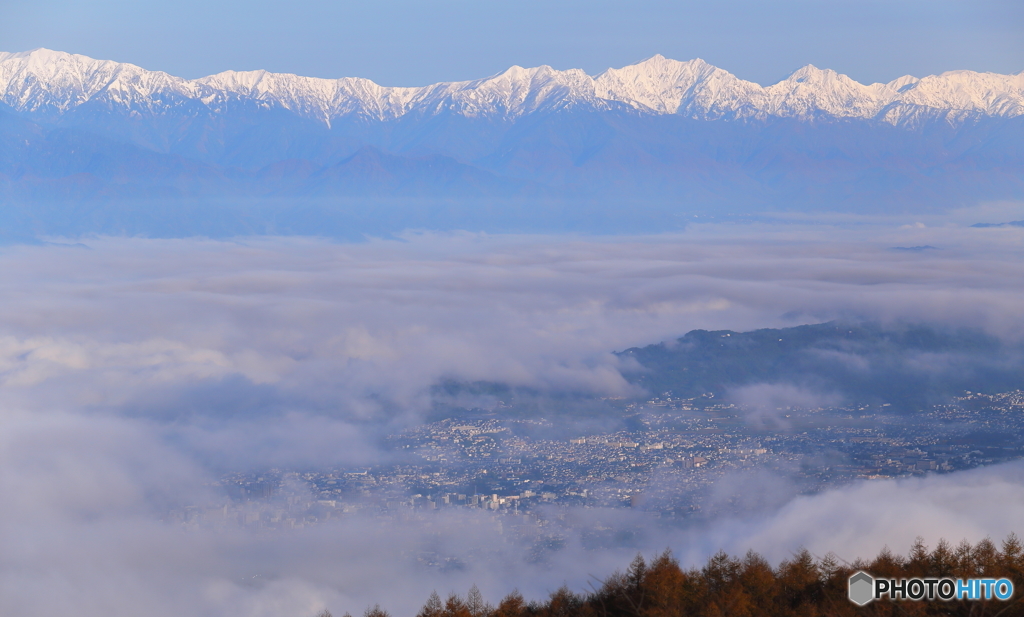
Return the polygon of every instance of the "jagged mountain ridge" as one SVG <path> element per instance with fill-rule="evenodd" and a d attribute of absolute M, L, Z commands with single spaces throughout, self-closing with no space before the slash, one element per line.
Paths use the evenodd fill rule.
<path fill-rule="evenodd" d="M 0 54 L 0 100 L 16 111 L 52 119 L 89 103 L 130 110 L 142 114 L 159 114 L 188 107 L 223 114 L 232 102 L 245 101 L 271 108 L 279 108 L 326 124 L 348 115 L 381 122 L 409 115 L 429 116 L 448 111 L 469 117 L 515 118 L 539 111 L 578 108 L 597 110 L 630 109 L 643 114 L 680 114 L 694 119 L 791 118 L 804 119 L 821 117 L 874 119 L 896 125 L 918 122 L 923 118 L 962 122 L 976 116 L 1009 117 L 1024 115 L 1024 72 L 1012 75 L 956 71 L 920 78 L 906 76 L 885 84 L 864 85 L 834 71 L 805 66 L 784 80 L 766 87 L 742 79 L 698 59 L 682 62 L 658 55 L 631 66 L 606 71 L 593 77 L 578 69 L 560 71 L 547 66 L 524 68 L 515 66 L 497 75 L 472 81 L 440 83 L 422 87 L 384 87 L 362 78 L 326 79 L 256 71 L 228 71 L 193 81 L 127 64 L 43 49 L 28 52 Z"/>
<path fill-rule="evenodd" d="M 1024 200 L 1024 76 L 958 72 L 865 86 L 834 72 L 805 67 L 777 84 L 761 87 L 699 60 L 680 62 L 659 57 L 592 77 L 581 71 L 514 67 L 490 78 L 412 88 L 386 88 L 363 78 L 323 79 L 256 71 L 222 73 L 192 81 L 130 65 L 44 50 L 0 55 L 0 235 L 98 233 L 165 235 L 264 233 L 321 233 L 352 236 L 414 228 L 526 231 L 574 230 L 610 232 L 678 229 L 695 215 L 746 214 L 766 211 L 935 212 L 989 200 Z"/>

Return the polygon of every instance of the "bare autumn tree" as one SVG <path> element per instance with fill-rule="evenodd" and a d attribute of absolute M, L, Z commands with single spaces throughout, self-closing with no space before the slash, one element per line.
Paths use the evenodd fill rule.
<path fill-rule="evenodd" d="M 368 607 L 364 613 L 363 617 L 391 617 L 389 613 L 385 610 L 381 608 L 380 604 L 376 604 L 372 607 Z"/>
<path fill-rule="evenodd" d="M 930 555 L 922 537 L 918 536 L 914 541 L 909 552 L 904 570 L 913 577 L 923 577 L 929 574 L 931 570 L 931 562 Z"/>
<path fill-rule="evenodd" d="M 955 555 L 951 546 L 945 539 L 941 539 L 936 545 L 930 556 L 930 573 L 935 576 L 940 577 L 947 577 L 952 576 L 956 567 L 956 562 Z"/>
<path fill-rule="evenodd" d="M 1000 570 L 1004 573 L 1007 573 L 1010 580 L 1018 580 L 1024 578 L 1024 545 L 1013 532 L 1002 542 Z"/>
<path fill-rule="evenodd" d="M 466 605 L 471 617 L 487 617 L 493 611 L 493 607 L 486 603 L 478 587 L 474 584 L 467 594 Z"/>
<path fill-rule="evenodd" d="M 444 606 L 435 589 L 431 594 L 423 607 L 418 614 L 417 617 L 442 617 L 444 613 Z"/>

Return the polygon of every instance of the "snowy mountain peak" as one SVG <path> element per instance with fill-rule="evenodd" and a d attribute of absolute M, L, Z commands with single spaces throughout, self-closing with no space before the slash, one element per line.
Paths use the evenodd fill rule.
<path fill-rule="evenodd" d="M 187 98 L 196 98 L 199 94 L 195 83 L 157 71 L 148 71 L 132 64 L 97 60 L 84 56 L 40 48 L 20 54 L 8 54 L 0 60 L 0 100 L 18 110 L 34 111 L 46 115 L 58 115 L 84 104 L 94 102 L 101 105 L 132 106 L 148 109 L 161 105 L 154 100 L 157 95 L 174 94 Z"/>
<path fill-rule="evenodd" d="M 866 86 L 830 69 L 820 69 L 812 65 L 806 65 L 793 73 L 784 80 L 765 89 L 767 96 L 766 111 L 772 115 L 800 117 L 813 117 L 823 115 L 842 117 L 874 117 L 885 101 L 885 93 L 877 86 Z"/>
<path fill-rule="evenodd" d="M 920 81 L 919 78 L 910 75 L 906 75 L 892 81 L 884 85 L 895 91 L 899 92 L 912 87 Z"/>
<path fill-rule="evenodd" d="M 271 73 L 264 70 L 242 71 L 236 71 L 230 70 L 195 80 L 198 82 L 221 90 L 238 92 L 245 91 L 251 92 L 258 88 L 261 81 Z"/>
<path fill-rule="evenodd" d="M 699 119 L 787 117 L 806 118 L 865 118 L 900 124 L 928 118 L 959 122 L 974 116 L 1024 116 L 1024 72 L 1013 75 L 954 71 L 918 79 L 909 75 L 885 84 L 865 85 L 835 71 L 808 65 L 769 87 L 743 80 L 698 58 L 683 62 L 656 55 L 630 66 L 609 69 L 593 78 L 580 69 L 558 70 L 546 65 L 530 68 L 515 66 L 490 77 L 471 81 L 440 83 L 418 88 L 385 87 L 361 78 L 324 79 L 258 71 L 227 71 L 193 81 L 125 64 L 40 48 L 29 52 L 0 53 L 0 100 L 17 110 L 52 119 L 85 105 L 143 113 L 162 113 L 171 106 L 188 100 L 215 113 L 225 113 L 232 101 L 248 101 L 265 108 L 280 108 L 330 125 L 333 119 L 351 114 L 382 122 L 409 114 L 432 115 L 445 113 L 513 119 L 531 113 L 581 107 L 599 110 L 625 106 L 643 114 L 680 114 Z"/>
<path fill-rule="evenodd" d="M 477 114 L 487 114 L 487 103 L 509 115 L 515 116 L 543 109 L 553 109 L 586 102 L 592 104 L 596 102 L 593 81 L 583 70 L 573 69 L 562 71 L 545 65 L 535 68 L 514 67 L 489 79 L 468 83 L 460 92 L 459 100 L 472 100 L 482 106 L 475 110 Z"/>
<path fill-rule="evenodd" d="M 824 83 L 840 81 L 844 81 L 853 82 L 853 80 L 830 69 L 820 69 L 812 64 L 808 64 L 798 69 L 789 76 L 784 81 L 802 83 Z"/>
<path fill-rule="evenodd" d="M 719 102 L 729 95 L 743 96 L 759 86 L 744 82 L 727 72 L 699 59 L 682 62 L 656 55 L 637 64 L 618 69 L 608 69 L 595 79 L 597 95 L 610 100 L 621 101 L 635 108 L 656 113 L 692 113 L 698 116 L 713 116 L 722 114 L 711 112 L 720 106 Z"/>
<path fill-rule="evenodd" d="M 680 61 L 664 57 L 660 53 L 634 64 L 620 69 L 608 69 L 603 74 L 615 71 L 621 72 L 626 71 L 642 72 L 649 75 L 666 74 L 685 72 L 692 74 L 717 69 L 702 59 L 698 58 L 687 61 Z"/>

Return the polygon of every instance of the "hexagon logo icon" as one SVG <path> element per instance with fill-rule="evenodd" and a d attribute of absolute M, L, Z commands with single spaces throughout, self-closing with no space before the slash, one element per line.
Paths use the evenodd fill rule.
<path fill-rule="evenodd" d="M 859 606 L 863 606 L 873 600 L 873 590 L 874 582 L 873 577 L 863 571 L 859 571 L 851 576 L 848 581 L 848 596 L 851 601 Z"/>

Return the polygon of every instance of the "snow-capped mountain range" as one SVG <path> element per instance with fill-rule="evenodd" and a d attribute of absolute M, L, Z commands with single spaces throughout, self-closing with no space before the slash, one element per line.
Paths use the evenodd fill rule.
<path fill-rule="evenodd" d="M 41 49 L 22 53 L 0 53 L 0 234 L 136 233 L 162 235 L 261 233 L 381 233 L 412 227 L 505 230 L 649 231 L 676 228 L 694 216 L 779 210 L 866 212 L 939 211 L 995 200 L 1024 200 L 1024 73 L 1005 75 L 964 71 L 864 85 L 833 71 L 807 66 L 769 87 L 746 81 L 700 60 L 682 62 L 655 56 L 637 64 L 591 76 L 582 71 L 514 67 L 486 79 L 409 88 L 385 87 L 360 78 L 324 79 L 261 71 L 229 72 L 191 80 L 126 64 Z"/>
<path fill-rule="evenodd" d="M 413 115 L 426 116 L 449 112 L 469 117 L 516 118 L 535 112 L 578 108 L 597 110 L 631 110 L 644 114 L 677 114 L 696 119 L 799 118 L 824 117 L 874 119 L 896 125 L 941 118 L 957 124 L 978 116 L 1009 117 L 1024 115 L 1024 72 L 1012 75 L 956 71 L 920 78 L 906 76 L 885 84 L 864 85 L 834 71 L 806 65 L 781 82 L 766 87 L 740 79 L 699 59 L 682 62 L 656 56 L 630 66 L 609 70 L 592 77 L 577 69 L 561 71 L 545 66 L 530 68 L 513 67 L 497 75 L 472 81 L 443 83 L 422 87 L 384 87 L 362 78 L 325 79 L 256 71 L 228 71 L 192 81 L 132 65 L 43 49 L 26 52 L 0 54 L 0 101 L 19 112 L 53 118 L 88 103 L 145 114 L 160 114 L 188 104 L 199 105 L 214 113 L 225 113 L 233 102 L 252 102 L 268 108 L 279 108 L 328 124 L 347 115 L 382 121 Z"/>

